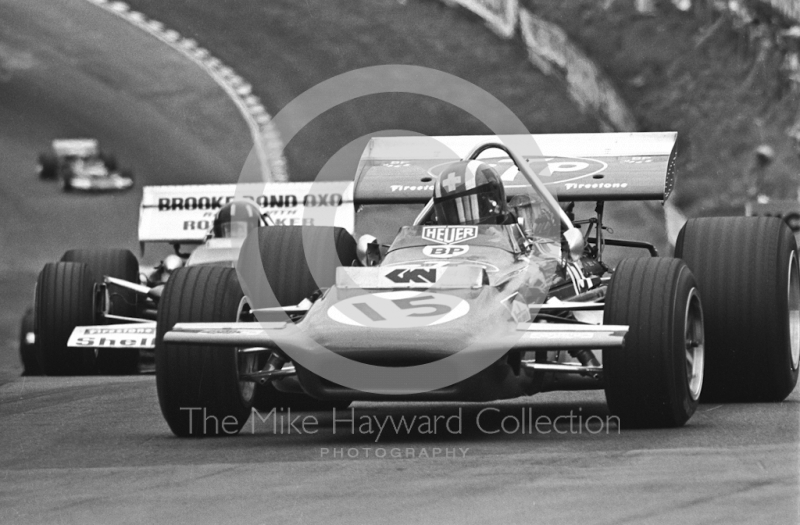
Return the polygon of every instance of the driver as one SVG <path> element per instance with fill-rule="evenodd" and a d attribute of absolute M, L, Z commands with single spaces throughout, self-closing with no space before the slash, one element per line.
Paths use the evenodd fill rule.
<path fill-rule="evenodd" d="M 502 180 L 494 168 L 478 160 L 456 162 L 448 166 L 436 179 L 434 193 L 434 207 L 438 223 L 442 225 L 507 224 L 515 222 L 507 207 L 505 192 Z"/>
<path fill-rule="evenodd" d="M 228 203 L 221 208 L 216 214 L 213 225 L 212 231 L 214 238 L 242 238 L 246 237 L 249 231 L 258 227 L 261 223 L 261 212 L 259 207 L 251 201 L 247 200 L 237 200 Z"/>

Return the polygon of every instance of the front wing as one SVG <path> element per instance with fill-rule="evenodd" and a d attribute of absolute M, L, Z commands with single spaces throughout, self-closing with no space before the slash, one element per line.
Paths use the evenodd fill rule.
<path fill-rule="evenodd" d="M 622 348 L 629 327 L 622 325 L 589 325 L 567 324 L 520 323 L 514 332 L 500 338 L 495 338 L 477 344 L 489 350 L 501 347 L 514 351 L 600 349 L 604 350 Z M 174 344 L 231 346 L 259 351 L 263 349 L 280 349 L 283 345 L 296 346 L 297 339 L 297 330 L 283 322 L 265 323 L 254 322 L 250 323 L 177 323 L 171 331 L 165 333 L 164 342 Z"/>

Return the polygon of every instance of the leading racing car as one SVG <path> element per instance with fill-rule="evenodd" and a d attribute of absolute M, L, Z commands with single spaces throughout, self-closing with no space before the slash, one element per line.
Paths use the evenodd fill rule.
<path fill-rule="evenodd" d="M 666 200 L 673 186 L 676 133 L 635 134 L 373 138 L 361 158 L 353 185 L 354 231 L 361 234 L 358 244 L 342 227 L 274 226 L 253 230 L 244 241 L 236 267 L 188 267 L 177 270 L 167 283 L 159 304 L 155 348 L 157 387 L 162 414 L 177 436 L 235 435 L 249 419 L 259 388 L 302 394 L 326 401 L 373 400 L 495 400 L 559 389 L 604 389 L 609 408 L 625 427 L 676 427 L 687 423 L 701 399 L 720 401 L 780 401 L 796 387 L 800 357 L 800 278 L 796 245 L 790 230 L 778 218 L 738 218 L 691 219 L 680 232 L 674 257 L 660 257 L 649 243 L 609 238 L 602 218 L 606 200 Z M 606 246 L 641 247 L 649 256 L 625 259 L 611 269 L 602 257 Z M 575 201 L 596 201 L 594 216 L 576 220 L 573 216 Z"/>

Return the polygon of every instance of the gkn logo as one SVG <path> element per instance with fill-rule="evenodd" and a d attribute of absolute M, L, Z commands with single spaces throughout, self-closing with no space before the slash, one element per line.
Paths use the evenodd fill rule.
<path fill-rule="evenodd" d="M 396 269 L 386 274 L 385 277 L 395 283 L 413 283 L 432 284 L 436 282 L 437 278 L 437 269 L 429 269 L 417 268 L 415 269 Z"/>
<path fill-rule="evenodd" d="M 478 234 L 478 226 L 425 226 L 422 230 L 422 239 L 443 244 L 450 244 L 464 242 L 476 238 Z"/>

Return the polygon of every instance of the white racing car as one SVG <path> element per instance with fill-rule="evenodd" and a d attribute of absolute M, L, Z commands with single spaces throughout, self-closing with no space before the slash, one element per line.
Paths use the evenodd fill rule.
<path fill-rule="evenodd" d="M 46 180 L 60 180 L 64 191 L 78 190 L 83 191 L 113 191 L 130 189 L 134 184 L 132 173 L 128 170 L 119 170 L 115 156 L 100 152 L 97 139 L 57 139 L 52 142 L 52 152 L 42 153 L 38 160 L 37 172 L 40 178 Z"/>
<path fill-rule="evenodd" d="M 236 198 L 236 184 L 168 186 L 151 186 L 143 188 L 138 235 L 142 251 L 146 244 L 171 244 L 175 253 L 167 256 L 155 267 L 141 267 L 136 256 L 128 249 L 69 249 L 58 262 L 46 264 L 38 276 L 34 308 L 25 313 L 20 331 L 20 352 L 25 375 L 120 374 L 129 374 L 138 371 L 140 351 L 154 349 L 155 324 L 161 291 L 172 273 L 183 266 L 234 266 L 248 229 L 276 224 L 302 224 L 304 203 L 313 203 L 315 213 L 330 207 L 338 211 L 343 225 L 352 224 L 352 200 L 342 196 L 339 183 L 315 184 L 313 190 L 311 183 L 275 183 L 266 188 L 258 186 Z"/>

